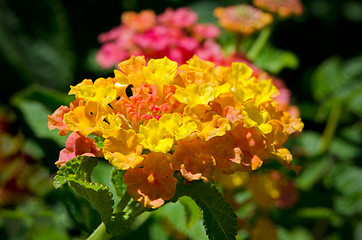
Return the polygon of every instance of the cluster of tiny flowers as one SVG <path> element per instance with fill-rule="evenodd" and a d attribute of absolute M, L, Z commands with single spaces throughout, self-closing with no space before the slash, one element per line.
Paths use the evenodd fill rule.
<path fill-rule="evenodd" d="M 71 131 L 67 145 L 56 165 L 61 166 L 74 155 L 83 155 L 103 157 L 115 167 L 125 171 L 124 180 L 129 194 L 136 200 L 142 203 L 144 207 L 157 208 L 173 197 L 176 187 L 175 171 L 180 172 L 187 181 L 200 180 L 207 182 L 212 181 L 216 173 L 229 174 L 242 171 L 250 171 L 259 168 L 266 159 L 275 158 L 287 167 L 291 167 L 292 154 L 283 146 L 291 133 L 302 130 L 303 124 L 299 118 L 292 117 L 289 113 L 278 108 L 278 102 L 274 99 L 278 94 L 278 89 L 273 85 L 271 80 L 263 80 L 253 77 L 252 69 L 243 63 L 232 63 L 230 67 L 220 66 L 215 67 L 212 62 L 201 60 L 195 56 L 182 65 L 165 57 L 160 59 L 151 59 L 147 62 L 143 56 L 133 57 L 118 64 L 114 78 L 100 78 L 94 81 L 87 79 L 71 88 L 69 94 L 74 94 L 76 98 L 69 106 L 61 106 L 49 118 L 49 129 L 59 129 L 59 135 L 66 135 Z M 97 136 L 104 140 L 103 147 L 99 150 L 91 136 Z"/>
<path fill-rule="evenodd" d="M 229 31 L 238 33 L 244 35 L 242 36 L 247 36 L 259 31 L 268 25 L 272 23 L 273 19 L 272 15 L 264 12 L 259 9 L 247 4 L 242 4 L 238 5 L 225 7 L 217 7 L 214 11 L 214 15 L 217 17 L 220 24 L 223 28 Z"/>
<path fill-rule="evenodd" d="M 220 34 L 219 28 L 212 24 L 207 24 L 197 23 L 198 15 L 188 8 L 179 8 L 176 10 L 168 9 L 163 13 L 157 16 L 152 10 L 144 10 L 139 13 L 131 12 L 127 12 L 123 13 L 121 18 L 122 22 L 120 26 L 115 27 L 110 31 L 99 35 L 99 40 L 102 45 L 96 56 L 97 61 L 102 68 L 110 68 L 133 55 L 136 56 L 144 55 L 147 61 L 152 58 L 160 58 L 167 56 L 168 58 L 181 64 L 185 62 L 200 50 L 205 48 L 204 44 L 207 42 L 213 42 Z"/>
<path fill-rule="evenodd" d="M 304 10 L 303 11 L 303 6 L 300 0 L 253 0 L 253 4 L 257 7 L 264 9 L 269 12 L 277 14 L 279 17 L 283 18 L 287 18 L 293 16 L 293 15 L 298 16 L 302 14 Z"/>

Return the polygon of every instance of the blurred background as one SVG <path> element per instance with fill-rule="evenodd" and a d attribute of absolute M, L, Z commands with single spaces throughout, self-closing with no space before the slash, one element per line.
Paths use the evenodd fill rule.
<path fill-rule="evenodd" d="M 72 100 L 67 95 L 70 85 L 74 85 L 86 78 L 94 80 L 99 77 L 113 76 L 113 69 L 101 69 L 94 57 L 101 46 L 97 36 L 120 24 L 120 17 L 123 12 L 151 9 L 160 15 L 166 8 L 189 7 L 199 15 L 199 21 L 218 24 L 213 12 L 215 7 L 247 3 L 252 1 L 210 0 L 166 0 L 160 1 L 138 0 L 76 0 L 35 0 L 31 1 L 11 0 L 0 0 L 0 64 L 1 68 L 0 143 L 0 235 L 2 239 L 84 239 L 100 222 L 99 216 L 86 202 L 75 195 L 67 188 L 57 191 L 53 190 L 52 179 L 58 170 L 54 164 L 67 139 L 47 129 L 47 115 L 52 113 L 61 105 L 67 105 Z M 250 229 L 275 232 L 278 239 L 362 239 L 362 33 L 362 2 L 357 0 L 303 0 L 304 12 L 302 16 L 281 21 L 275 28 L 270 40 L 272 47 L 291 53 L 296 63 L 288 67 L 288 63 L 276 74 L 292 92 L 291 103 L 298 107 L 305 126 L 301 134 L 290 139 L 287 144 L 294 157 L 294 163 L 303 167 L 298 176 L 287 170 L 283 173 L 292 181 L 298 196 L 293 206 L 284 209 L 276 206 L 261 210 L 246 201 L 248 189 L 240 191 L 238 203 L 244 207 L 237 209 L 241 222 L 250 220 L 251 224 L 239 231 L 238 239 L 257 239 Z M 181 223 L 168 218 L 170 210 L 174 216 L 185 214 L 177 203 L 173 209 L 166 207 L 135 225 L 128 239 L 203 239 L 202 223 L 197 222 L 191 227 L 177 227 Z"/>

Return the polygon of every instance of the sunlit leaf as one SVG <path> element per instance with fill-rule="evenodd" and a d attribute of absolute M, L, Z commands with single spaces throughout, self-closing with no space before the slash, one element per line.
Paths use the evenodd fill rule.
<path fill-rule="evenodd" d="M 216 187 L 210 184 L 207 184 L 201 181 L 194 181 L 187 184 L 179 184 L 177 190 L 177 194 L 184 195 L 191 197 L 196 203 L 202 211 L 205 229 L 209 239 L 235 239 L 236 235 L 236 229 L 237 225 L 236 216 L 233 210 L 220 193 L 216 188 Z"/>

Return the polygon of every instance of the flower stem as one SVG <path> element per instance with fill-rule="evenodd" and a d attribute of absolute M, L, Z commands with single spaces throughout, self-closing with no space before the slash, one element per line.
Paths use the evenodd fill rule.
<path fill-rule="evenodd" d="M 104 223 L 102 222 L 98 227 L 87 239 L 88 240 L 107 240 L 111 238 L 111 235 L 106 232 L 106 228 Z"/>
<path fill-rule="evenodd" d="M 123 211 L 129 202 L 131 198 L 129 194 L 126 192 L 125 192 L 120 201 L 116 207 L 114 212 L 123 212 Z"/>
<path fill-rule="evenodd" d="M 261 51 L 263 47 L 264 47 L 268 40 L 271 35 L 273 27 L 271 25 L 266 27 L 259 33 L 258 37 L 250 49 L 247 54 L 247 56 L 251 61 L 255 60 Z"/>
<path fill-rule="evenodd" d="M 332 108 L 332 109 L 328 118 L 326 126 L 324 130 L 321 138 L 320 145 L 319 154 L 323 154 L 327 149 L 332 139 L 338 124 L 339 119 L 342 111 L 342 104 L 340 103 L 336 103 Z"/>
<path fill-rule="evenodd" d="M 235 38 L 236 38 L 235 43 L 235 52 L 238 53 L 240 49 L 241 44 L 243 37 L 243 35 L 239 33 L 236 33 Z"/>

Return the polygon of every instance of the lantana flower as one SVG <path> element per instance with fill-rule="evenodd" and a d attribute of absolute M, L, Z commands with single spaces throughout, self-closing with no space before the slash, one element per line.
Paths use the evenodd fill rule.
<path fill-rule="evenodd" d="M 97 61 L 102 68 L 109 68 L 128 58 L 132 55 L 144 55 L 147 61 L 153 58 L 159 58 L 166 56 L 170 59 L 180 64 L 184 63 L 196 53 L 196 51 L 204 46 L 205 40 L 211 40 L 215 39 L 220 35 L 220 31 L 217 26 L 212 24 L 198 23 L 198 15 L 189 8 L 179 8 L 175 10 L 168 8 L 161 14 L 157 16 L 152 10 L 144 10 L 139 13 L 133 12 L 127 12 L 123 13 L 121 18 L 122 22 L 120 26 L 114 28 L 108 32 L 99 35 L 99 41 L 102 45 L 96 56 Z"/>
<path fill-rule="evenodd" d="M 264 161 L 270 158 L 276 158 L 287 167 L 292 168 L 290 152 L 283 146 L 289 135 L 302 130 L 303 124 L 299 118 L 292 117 L 289 113 L 278 108 L 278 102 L 274 101 L 279 91 L 270 80 L 262 80 L 254 77 L 252 69 L 244 63 L 233 63 L 230 67 L 216 66 L 211 62 L 200 60 L 196 55 L 188 60 L 186 64 L 179 65 L 167 58 L 145 60 L 144 56 L 132 57 L 119 64 L 114 77 L 100 78 L 94 81 L 85 80 L 75 86 L 71 86 L 70 94 L 76 98 L 67 109 L 63 107 L 49 118 L 49 128 L 58 128 L 62 135 L 65 128 L 72 132 L 65 148 L 73 154 L 92 154 L 97 157 L 101 155 L 90 139 L 93 135 L 105 140 L 101 152 L 106 160 L 115 167 L 125 171 L 125 181 L 129 195 L 141 202 L 144 207 L 157 208 L 172 198 L 176 187 L 176 180 L 173 175 L 178 170 L 184 178 L 190 181 L 197 180 L 212 181 L 216 173 L 230 174 L 243 171 L 251 171 L 261 167 Z M 75 141 L 71 141 L 75 136 L 78 141 L 85 141 L 80 145 Z M 75 151 L 75 146 L 81 146 L 82 151 Z M 89 147 L 83 151 L 83 146 Z M 131 89 L 131 95 L 127 89 Z"/>
<path fill-rule="evenodd" d="M 300 0 L 253 0 L 253 4 L 257 7 L 264 9 L 269 12 L 277 14 L 278 16 L 282 18 L 286 18 L 294 15 L 297 16 L 301 15 L 303 12 L 303 6 Z"/>
<path fill-rule="evenodd" d="M 228 31 L 238 33 L 244 36 L 248 36 L 254 33 L 259 31 L 271 23 L 272 23 L 273 19 L 272 15 L 264 12 L 259 9 L 247 4 L 242 4 L 238 5 L 225 7 L 218 7 L 214 10 L 214 14 L 218 19 L 221 26 Z"/>

